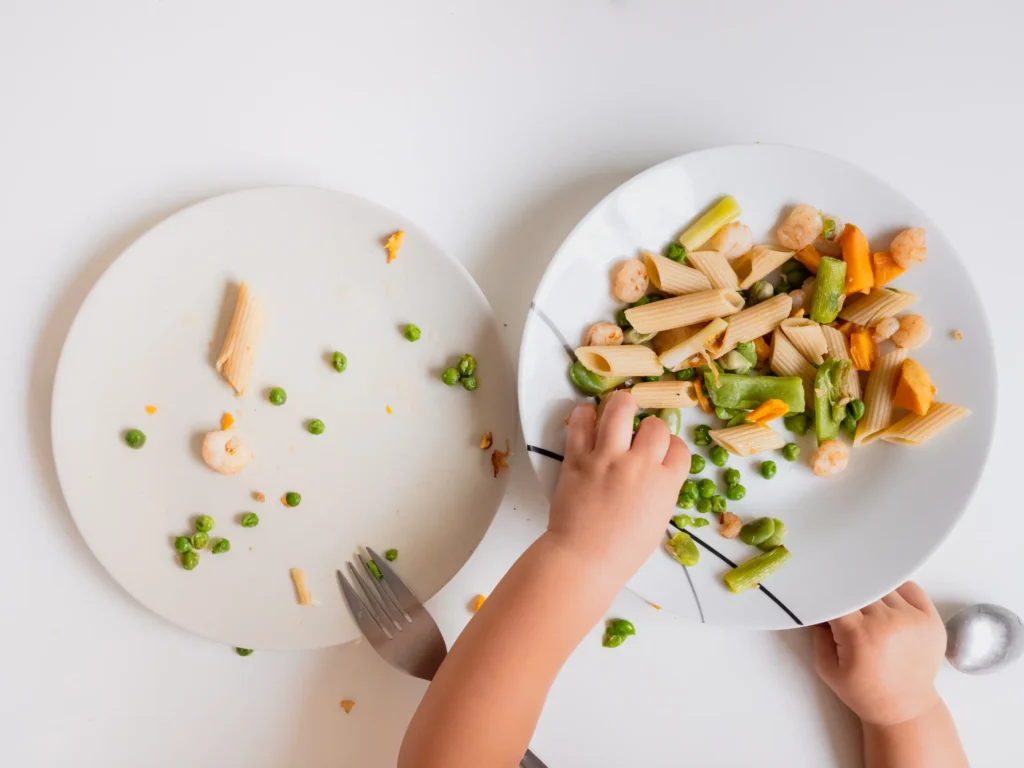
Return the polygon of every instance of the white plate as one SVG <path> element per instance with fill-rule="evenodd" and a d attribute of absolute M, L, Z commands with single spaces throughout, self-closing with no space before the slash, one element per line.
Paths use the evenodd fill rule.
<path fill-rule="evenodd" d="M 765 456 L 731 460 L 747 489 L 746 498 L 729 506 L 742 517 L 771 516 L 785 520 L 793 559 L 767 581 L 765 590 L 730 595 L 720 580 L 729 567 L 722 558 L 741 562 L 757 552 L 738 541 L 720 538 L 716 524 L 693 532 L 705 545 L 699 565 L 687 570 L 657 551 L 629 585 L 644 598 L 681 615 L 715 624 L 749 628 L 781 629 L 828 620 L 875 600 L 909 577 L 951 531 L 964 510 L 981 473 L 990 444 L 995 414 L 995 370 L 990 332 L 968 272 L 935 224 L 899 192 L 860 169 L 828 155 L 789 147 L 758 145 L 713 149 L 675 158 L 640 174 L 611 193 L 582 220 L 555 255 L 538 288 L 524 333 L 519 369 L 521 419 L 532 462 L 550 495 L 560 463 L 537 449 L 560 455 L 564 450 L 563 418 L 580 398 L 565 376 L 570 361 L 564 345 L 579 346 L 582 330 L 597 320 L 612 320 L 619 306 L 608 291 L 610 266 L 645 249 L 660 251 L 683 227 L 718 197 L 732 193 L 743 209 L 742 221 L 751 227 L 757 241 L 770 237 L 784 208 L 806 201 L 857 225 L 867 234 L 874 250 L 885 250 L 894 233 L 909 226 L 924 226 L 928 232 L 928 262 L 893 283 L 922 296 L 912 311 L 925 315 L 935 330 L 931 342 L 911 354 L 931 372 L 940 399 L 969 407 L 974 414 L 920 449 L 877 444 L 854 451 L 850 468 L 841 476 L 827 481 L 814 476 L 807 463 L 814 449 L 811 437 L 802 440 L 803 460 L 790 465 L 777 455 L 778 476 L 767 482 L 756 471 Z M 709 463 L 704 475 L 721 483 L 721 471 Z M 692 408 L 691 424 L 713 420 Z M 950 338 L 954 328 L 963 332 L 963 342 Z"/>
<path fill-rule="evenodd" d="M 53 405 L 53 445 L 60 481 L 73 517 L 95 555 L 126 590 L 151 610 L 186 629 L 232 645 L 263 649 L 313 648 L 346 642 L 359 635 L 339 592 L 335 572 L 362 545 L 401 551 L 395 566 L 422 600 L 434 595 L 463 565 L 486 531 L 505 491 L 506 475 L 493 478 L 489 453 L 478 448 L 481 434 L 492 430 L 499 446 L 515 435 L 514 374 L 488 303 L 464 268 L 443 254 L 419 228 L 392 212 L 346 194 L 309 188 L 270 188 L 209 199 L 164 221 L 133 244 L 104 275 L 83 305 L 66 340 L 56 378 Z M 267 323 L 248 394 L 238 399 L 210 365 L 221 344 L 237 281 L 245 279 L 267 306 Z M 200 450 L 203 433 L 216 428 L 223 411 L 231 412 L 257 458 L 237 476 L 220 476 L 202 464 Z M 212 536 L 231 540 L 229 554 L 202 552 L 199 567 L 187 573 L 178 563 L 171 539 L 190 530 L 192 517 L 206 513 L 217 520 Z M 444 386 L 438 375 L 463 352 L 476 353 L 480 386 L 475 392 Z M 299 607 L 289 575 L 289 567 L 303 568 L 318 606 Z M 381 239 L 401 227 L 406 238 L 396 262 L 387 265 Z M 135 426 L 149 436 L 142 450 L 127 449 L 121 434 Z M 289 397 L 283 408 L 270 405 L 265 392 L 272 386 L 284 386 Z M 327 362 L 335 348 L 348 354 L 348 371 L 339 375 Z M 401 328 L 410 321 L 420 326 L 424 335 L 416 344 L 405 341 Z M 259 513 L 259 527 L 244 530 L 236 521 L 245 510 Z M 289 489 L 303 494 L 299 508 L 285 508 L 278 499 Z M 326 433 L 313 437 L 304 427 L 310 417 L 324 420 Z M 266 503 L 254 503 L 253 491 L 265 493 Z M 143 410 L 150 403 L 160 408 L 152 417 Z"/>

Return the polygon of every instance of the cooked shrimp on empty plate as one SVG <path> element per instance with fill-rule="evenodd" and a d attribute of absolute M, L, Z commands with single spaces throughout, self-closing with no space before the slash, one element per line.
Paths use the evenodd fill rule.
<path fill-rule="evenodd" d="M 241 471 L 253 458 L 253 454 L 246 444 L 230 430 L 218 430 L 207 433 L 204 439 L 202 447 L 202 457 L 206 464 L 216 472 L 227 475 L 234 475 Z"/>

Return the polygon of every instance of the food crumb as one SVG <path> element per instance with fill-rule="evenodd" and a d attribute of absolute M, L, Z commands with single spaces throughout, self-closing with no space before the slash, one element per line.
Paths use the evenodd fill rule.
<path fill-rule="evenodd" d="M 256 502 L 261 503 L 265 502 L 265 495 L 261 492 L 257 491 L 252 494 L 253 498 Z"/>
<path fill-rule="evenodd" d="M 290 506 L 287 501 L 287 493 L 280 498 L 281 503 L 285 506 L 288 507 Z"/>
<path fill-rule="evenodd" d="M 228 412 L 225 412 L 222 417 L 220 422 L 222 432 L 229 429 L 235 424 L 235 420 L 232 414 Z"/>
<path fill-rule="evenodd" d="M 473 613 L 478 612 L 484 603 L 486 599 L 485 595 L 480 594 L 475 597 L 471 602 L 470 607 Z"/>
<path fill-rule="evenodd" d="M 387 263 L 389 264 L 394 261 L 403 242 L 405 234 L 403 230 L 396 230 L 388 239 L 385 244 L 385 248 L 387 252 Z"/>
<path fill-rule="evenodd" d="M 491 460 L 494 476 L 496 478 L 497 478 L 501 469 L 507 469 L 508 465 L 506 460 L 510 454 L 510 445 L 508 439 L 506 439 L 506 450 L 503 452 L 496 449 L 491 453 Z"/>
<path fill-rule="evenodd" d="M 386 405 L 386 412 L 388 415 L 392 415 L 393 411 L 390 405 Z"/>
<path fill-rule="evenodd" d="M 488 431 L 481 437 L 480 444 L 480 449 L 485 450 L 491 448 L 493 444 L 493 436 L 492 432 Z"/>
<path fill-rule="evenodd" d="M 305 579 L 306 574 L 302 569 L 294 568 L 290 568 L 290 575 L 295 587 L 298 604 L 304 606 L 308 606 L 313 604 L 312 596 L 307 587 Z"/>
<path fill-rule="evenodd" d="M 355 705 L 355 701 L 346 699 L 340 701 L 340 706 L 345 712 L 347 714 L 351 712 Z"/>
<path fill-rule="evenodd" d="M 145 405 L 145 412 L 149 415 L 154 415 L 158 410 L 157 406 L 153 405 Z"/>
<path fill-rule="evenodd" d="M 959 341 L 963 340 L 963 333 L 959 330 L 954 330 L 952 333 L 952 339 Z"/>
<path fill-rule="evenodd" d="M 660 611 L 662 610 L 661 606 L 652 602 L 649 602 L 649 606 L 650 605 L 656 610 Z"/>

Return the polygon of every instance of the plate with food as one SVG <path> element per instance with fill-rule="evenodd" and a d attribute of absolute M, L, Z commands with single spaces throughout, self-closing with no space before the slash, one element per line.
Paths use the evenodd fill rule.
<path fill-rule="evenodd" d="M 384 553 L 419 597 L 429 599 L 460 569 L 480 541 L 505 493 L 507 451 L 516 429 L 513 369 L 488 302 L 465 270 L 437 247 L 422 230 L 395 213 L 350 195 L 312 188 L 266 188 L 225 195 L 189 207 L 154 227 L 126 250 L 98 281 L 78 313 L 62 350 L 54 387 L 52 421 L 55 462 L 69 509 L 91 550 L 116 580 L 143 605 L 185 629 L 237 647 L 264 649 L 312 648 L 347 642 L 360 634 L 339 594 L 335 570 L 364 545 Z"/>
<path fill-rule="evenodd" d="M 681 156 L 643 172 L 612 192 L 581 221 L 556 253 L 533 299 L 519 355 L 520 419 L 532 463 L 550 495 L 564 450 L 564 419 L 573 406 L 590 398 L 599 404 L 615 389 L 631 389 L 642 418 L 661 418 L 692 447 L 693 464 L 675 506 L 666 510 L 666 541 L 629 584 L 651 603 L 708 624 L 778 630 L 825 621 L 874 601 L 909 577 L 951 532 L 967 507 L 988 455 L 997 408 L 992 338 L 970 272 L 934 222 L 900 192 L 852 164 L 818 152 L 780 146 L 757 145 L 719 148 Z"/>

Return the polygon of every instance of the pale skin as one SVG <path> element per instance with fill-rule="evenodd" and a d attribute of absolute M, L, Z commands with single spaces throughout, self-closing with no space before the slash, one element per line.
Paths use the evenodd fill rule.
<path fill-rule="evenodd" d="M 603 618 L 619 590 L 663 540 L 679 489 L 689 473 L 690 453 L 681 439 L 671 435 L 660 418 L 643 419 L 634 438 L 632 425 L 637 406 L 624 391 L 609 398 L 598 423 L 593 405 L 578 406 L 569 419 L 565 460 L 552 503 L 548 529 L 512 566 L 459 638 L 428 689 L 405 735 L 398 762 L 399 768 L 509 768 L 518 765 L 527 748 L 549 690 L 564 662 L 583 638 Z M 937 665 L 934 609 L 924 596 L 925 609 L 869 608 L 833 623 L 834 629 L 816 628 L 819 673 L 864 722 L 868 768 L 919 766 L 942 768 L 965 765 L 953 725 L 932 684 Z M 961 756 L 960 762 L 948 762 L 953 753 Z M 942 745 L 942 759 L 931 756 Z"/>

